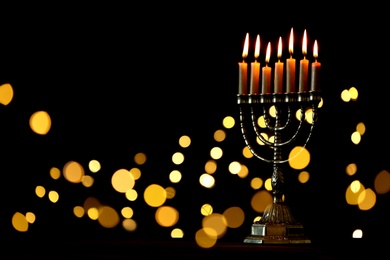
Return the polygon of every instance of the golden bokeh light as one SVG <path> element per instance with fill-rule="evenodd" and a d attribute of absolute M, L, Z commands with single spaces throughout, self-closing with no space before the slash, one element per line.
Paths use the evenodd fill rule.
<path fill-rule="evenodd" d="M 209 204 L 203 204 L 200 211 L 203 216 L 207 216 L 213 213 L 213 207 Z"/>
<path fill-rule="evenodd" d="M 355 87 L 351 87 L 349 90 L 351 100 L 356 101 L 358 98 L 358 91 Z"/>
<path fill-rule="evenodd" d="M 360 193 L 358 197 L 358 208 L 365 211 L 369 210 L 375 206 L 376 202 L 376 195 L 374 191 L 372 189 L 368 188 L 367 188 Z"/>
<path fill-rule="evenodd" d="M 92 173 L 98 173 L 96 172 L 100 171 L 101 167 L 101 165 L 99 161 L 97 160 L 90 160 L 88 165 L 89 169 Z"/>
<path fill-rule="evenodd" d="M 210 155 L 212 159 L 217 160 L 221 158 L 223 154 L 223 152 L 221 148 L 219 147 L 213 147 L 210 151 Z"/>
<path fill-rule="evenodd" d="M 184 237 L 184 233 L 182 229 L 176 228 L 174 228 L 171 232 L 171 237 L 174 238 L 182 238 Z"/>
<path fill-rule="evenodd" d="M 179 213 L 174 207 L 170 206 L 160 206 L 156 211 L 155 215 L 155 219 L 158 224 L 163 227 L 171 227 L 175 225 L 178 222 L 179 218 Z"/>
<path fill-rule="evenodd" d="M 20 232 L 24 232 L 28 231 L 29 227 L 29 224 L 26 218 L 22 213 L 18 212 L 15 212 L 12 218 L 12 225 L 14 228 L 16 230 Z"/>
<path fill-rule="evenodd" d="M 54 203 L 58 202 L 59 198 L 59 196 L 58 192 L 51 190 L 53 191 L 49 191 L 48 193 L 48 197 L 50 201 Z"/>
<path fill-rule="evenodd" d="M 244 222 L 245 218 L 245 214 L 244 212 L 241 208 L 237 206 L 233 206 L 225 210 L 223 213 L 224 219 L 225 217 L 227 227 L 232 228 L 239 228 Z"/>
<path fill-rule="evenodd" d="M 221 142 L 225 140 L 226 136 L 226 132 L 223 130 L 218 130 L 214 132 L 214 140 L 217 142 Z"/>
<path fill-rule="evenodd" d="M 269 136 L 268 134 L 263 132 L 264 133 L 260 133 L 260 136 L 264 138 L 263 139 L 267 141 L 271 141 Z M 260 139 L 261 138 L 257 136 L 256 138 L 256 142 L 260 145 L 265 145 L 265 143 Z M 253 157 L 253 154 L 252 155 Z"/>
<path fill-rule="evenodd" d="M 141 170 L 138 168 L 131 168 L 130 171 L 129 171 L 132 176 L 133 176 L 134 180 L 138 180 L 141 176 Z"/>
<path fill-rule="evenodd" d="M 222 123 L 225 128 L 229 129 L 234 127 L 235 123 L 235 119 L 231 116 L 226 116 L 223 120 L 223 122 Z"/>
<path fill-rule="evenodd" d="M 12 88 L 11 84 L 7 83 L 0 85 L 0 104 L 7 105 L 12 101 L 14 94 L 13 88 Z"/>
<path fill-rule="evenodd" d="M 215 184 L 215 179 L 212 175 L 205 173 L 203 174 L 199 177 L 199 182 L 203 187 L 208 188 L 213 188 Z"/>
<path fill-rule="evenodd" d="M 92 176 L 88 175 L 84 175 L 84 178 L 83 176 L 81 183 L 84 185 L 82 186 L 88 187 L 92 187 L 94 183 L 94 178 Z"/>
<path fill-rule="evenodd" d="M 177 152 L 173 154 L 172 158 L 172 162 L 177 165 L 179 165 L 183 163 L 184 161 L 184 154 L 180 152 Z"/>
<path fill-rule="evenodd" d="M 128 189 L 130 190 L 127 190 L 125 194 L 126 198 L 130 201 L 134 201 L 138 198 L 138 194 L 136 190 L 132 189 Z"/>
<path fill-rule="evenodd" d="M 242 153 L 245 158 L 252 158 L 254 155 L 253 154 L 248 147 L 249 146 L 245 146 L 242 150 Z"/>
<path fill-rule="evenodd" d="M 159 207 L 164 204 L 167 198 L 166 190 L 161 186 L 157 184 L 151 184 L 145 189 L 144 194 L 144 199 L 147 204 L 152 207 Z"/>
<path fill-rule="evenodd" d="M 84 168 L 83 168 L 81 164 L 75 161 L 70 161 L 66 163 L 63 168 L 63 174 L 66 180 L 72 183 L 80 183 L 85 174 Z"/>
<path fill-rule="evenodd" d="M 264 186 L 266 190 L 271 191 L 272 191 L 272 182 L 271 178 L 269 178 L 267 179 L 266 180 L 264 183 Z"/>
<path fill-rule="evenodd" d="M 120 217 L 117 211 L 112 207 L 105 205 L 100 208 L 99 211 L 98 221 L 101 226 L 105 228 L 113 228 L 119 224 L 120 222 Z"/>
<path fill-rule="evenodd" d="M 203 217 L 202 223 L 202 227 L 205 233 L 211 237 L 217 236 L 217 238 L 220 238 L 224 236 L 227 231 L 227 221 L 224 215 L 223 215 L 219 213 L 213 213 L 211 214 Z"/>
<path fill-rule="evenodd" d="M 88 209 L 87 212 L 88 217 L 92 220 L 97 220 L 99 217 L 99 209 L 94 207 L 92 207 Z"/>
<path fill-rule="evenodd" d="M 305 116 L 306 122 L 310 123 L 308 124 L 313 124 L 313 120 L 314 122 L 313 117 L 316 115 L 313 113 L 313 109 L 310 108 L 305 111 Z"/>
<path fill-rule="evenodd" d="M 81 206 L 75 206 L 73 209 L 73 214 L 78 218 L 82 218 L 84 216 L 85 212 L 84 208 Z"/>
<path fill-rule="evenodd" d="M 250 183 L 251 188 L 255 190 L 259 189 L 261 188 L 263 184 L 263 180 L 261 178 L 257 177 L 256 177 L 252 179 Z"/>
<path fill-rule="evenodd" d="M 258 126 L 262 128 L 266 128 L 266 125 L 265 120 L 263 115 L 262 114 L 259 118 L 258 116 L 257 122 Z"/>
<path fill-rule="evenodd" d="M 46 195 L 46 189 L 42 186 L 38 185 L 40 186 L 36 186 L 35 191 L 36 195 L 41 198 L 44 197 L 45 193 Z"/>
<path fill-rule="evenodd" d="M 303 171 L 299 173 L 298 177 L 298 181 L 303 184 L 308 182 L 310 178 L 310 176 L 309 172 L 305 171 Z"/>
<path fill-rule="evenodd" d="M 86 213 L 89 209 L 94 208 L 100 208 L 101 204 L 99 200 L 94 197 L 91 196 L 89 197 L 84 200 L 83 207 Z"/>
<path fill-rule="evenodd" d="M 35 214 L 31 212 L 27 212 L 25 216 L 28 223 L 33 224 L 35 222 L 36 218 Z"/>
<path fill-rule="evenodd" d="M 146 162 L 147 158 L 145 153 L 140 152 L 138 153 L 134 156 L 134 162 L 139 165 L 143 165 Z"/>
<path fill-rule="evenodd" d="M 390 174 L 387 170 L 383 170 L 377 174 L 374 181 L 374 187 L 377 194 L 384 194 L 389 192 L 390 190 Z"/>
<path fill-rule="evenodd" d="M 37 111 L 31 115 L 29 122 L 30 127 L 33 131 L 34 132 L 40 135 L 46 135 L 49 131 L 51 127 L 51 119 L 49 115 L 46 111 Z"/>
<path fill-rule="evenodd" d="M 117 192 L 124 193 L 129 190 L 133 188 L 135 184 L 135 181 L 132 174 L 127 170 L 125 169 L 119 169 L 112 175 L 111 182 L 112 186 Z"/>
<path fill-rule="evenodd" d="M 289 155 L 289 159 L 288 161 L 291 168 L 299 170 L 304 169 L 310 162 L 310 154 L 308 150 L 304 147 L 299 146 L 295 146 L 291 151 Z"/>
<path fill-rule="evenodd" d="M 230 163 L 228 167 L 229 172 L 232 174 L 238 174 L 241 170 L 241 164 L 239 162 L 235 161 L 234 161 Z"/>
<path fill-rule="evenodd" d="M 240 178 L 244 178 L 248 176 L 249 172 L 249 170 L 247 166 L 242 164 L 241 163 L 241 168 L 237 174 Z"/>
<path fill-rule="evenodd" d="M 351 176 L 355 174 L 357 171 L 357 165 L 354 163 L 349 163 L 351 164 L 347 165 L 346 170 L 347 175 Z"/>
<path fill-rule="evenodd" d="M 210 231 L 207 233 L 206 233 L 204 228 L 200 229 L 195 233 L 195 241 L 197 245 L 201 248 L 211 248 L 216 244 L 217 240 L 218 239 L 216 233 L 214 236 L 210 236 L 211 231 Z"/>
<path fill-rule="evenodd" d="M 356 180 L 352 182 L 351 183 L 351 184 L 347 187 L 345 195 L 346 202 L 350 205 L 357 205 L 358 203 L 360 193 L 364 191 L 365 188 L 364 185 L 362 185 L 360 181 Z"/>
<path fill-rule="evenodd" d="M 271 194 L 269 191 L 265 190 L 259 190 L 261 191 L 257 191 L 252 197 L 251 202 L 251 206 L 253 209 L 255 211 L 259 213 L 263 213 L 265 209 L 268 205 L 272 203 L 273 199 Z"/>
<path fill-rule="evenodd" d="M 359 133 L 361 136 L 364 135 L 364 134 L 366 130 L 365 124 L 363 122 L 359 122 L 356 127 L 356 131 L 359 132 Z"/>
<path fill-rule="evenodd" d="M 166 187 L 165 189 L 166 191 L 166 195 L 167 199 L 171 199 L 175 197 L 176 193 L 176 189 L 174 187 L 170 186 L 171 187 Z"/>
<path fill-rule="evenodd" d="M 346 89 L 342 91 L 341 94 L 341 99 L 345 102 L 349 102 L 351 99 L 351 93 L 347 90 Z"/>
<path fill-rule="evenodd" d="M 182 148 L 186 148 L 190 146 L 191 142 L 191 138 L 189 136 L 185 135 L 184 135 L 180 137 L 179 140 L 179 144 Z"/>
<path fill-rule="evenodd" d="M 363 237 L 363 231 L 361 229 L 357 229 L 355 230 L 354 230 L 352 234 L 352 238 L 359 238 L 359 239 Z"/>
<path fill-rule="evenodd" d="M 137 228 L 137 222 L 135 220 L 131 219 L 124 219 L 122 222 L 122 227 L 127 231 L 132 232 L 136 230 Z"/>
<path fill-rule="evenodd" d="M 56 180 L 60 178 L 61 174 L 60 168 L 59 170 L 57 167 L 52 167 L 50 170 L 50 175 L 52 179 Z"/>
<path fill-rule="evenodd" d="M 351 136 L 351 141 L 355 144 L 359 144 L 361 140 L 361 136 L 359 132 L 357 131 L 356 131 L 352 133 Z"/>
<path fill-rule="evenodd" d="M 217 164 L 215 160 L 208 160 L 205 165 L 204 169 L 206 173 L 211 174 L 213 174 L 217 169 Z"/>
<path fill-rule="evenodd" d="M 172 170 L 169 175 L 169 179 L 172 183 L 176 183 L 180 182 L 180 181 L 182 177 L 182 175 L 180 171 L 176 170 Z"/>

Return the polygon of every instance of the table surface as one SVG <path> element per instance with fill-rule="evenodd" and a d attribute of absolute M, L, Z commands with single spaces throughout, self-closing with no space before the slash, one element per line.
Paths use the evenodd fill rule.
<path fill-rule="evenodd" d="M 347 245 L 334 244 L 320 245 L 311 244 L 275 245 L 220 242 L 209 248 L 203 248 L 192 242 L 177 240 L 169 240 L 165 241 L 157 240 L 78 240 L 65 239 L 62 241 L 13 241 L 4 242 L 0 254 L 0 259 L 27 259 L 33 256 L 38 256 L 42 259 L 141 259 L 161 258 L 189 260 L 194 259 L 200 259 L 235 258 L 239 260 L 242 258 L 253 258 L 262 259 L 266 258 L 275 259 L 297 258 L 298 259 L 320 259 L 324 260 L 337 259 L 389 259 L 390 254 L 385 254 L 385 251 L 379 249 L 383 246 L 353 244 Z"/>

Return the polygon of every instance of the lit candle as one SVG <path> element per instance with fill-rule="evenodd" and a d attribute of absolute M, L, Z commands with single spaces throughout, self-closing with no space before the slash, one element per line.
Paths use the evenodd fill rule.
<path fill-rule="evenodd" d="M 306 31 L 305 29 L 303 39 L 302 50 L 304 57 L 300 62 L 300 66 L 299 85 L 299 90 L 300 92 L 304 92 L 307 91 L 308 79 L 308 65 L 309 63 L 307 59 L 306 60 L 307 46 Z"/>
<path fill-rule="evenodd" d="M 249 33 L 246 34 L 246 36 L 243 51 L 242 55 L 243 61 L 238 63 L 239 65 L 239 94 L 247 94 L 247 78 L 248 74 L 247 69 L 247 64 L 245 61 L 246 56 L 247 58 L 248 52 L 248 48 L 249 42 L 248 44 L 249 38 Z"/>
<path fill-rule="evenodd" d="M 278 50 L 277 57 L 278 55 L 278 60 L 275 64 L 274 81 L 274 92 L 277 93 L 283 93 L 283 73 L 284 63 L 279 61 L 281 57 L 282 51 L 282 41 L 281 37 L 279 37 Z"/>
<path fill-rule="evenodd" d="M 290 37 L 289 42 L 289 48 L 290 58 L 287 59 L 286 64 L 286 92 L 288 93 L 297 91 L 295 89 L 295 84 L 296 64 L 296 60 L 292 58 L 293 50 L 293 29 L 291 29 Z"/>
<path fill-rule="evenodd" d="M 314 45 L 313 51 L 313 55 L 315 59 L 315 62 L 312 63 L 311 68 L 311 90 L 314 91 L 318 91 L 319 89 L 319 77 L 321 66 L 321 62 L 320 64 L 317 60 L 318 56 L 318 49 L 317 40 L 315 40 Z"/>
<path fill-rule="evenodd" d="M 255 48 L 255 52 L 254 57 L 255 55 L 255 61 L 251 63 L 251 76 L 250 89 L 250 93 L 254 94 L 258 94 L 259 93 L 259 89 L 260 71 L 260 63 L 256 61 L 259 56 L 260 52 L 260 37 L 258 34 L 257 36 Z"/>
<path fill-rule="evenodd" d="M 266 54 L 266 67 L 265 65 L 262 69 L 262 93 L 265 94 L 270 93 L 271 79 L 271 67 L 268 67 L 268 65 L 270 57 L 270 42 L 269 42 L 267 47 Z"/>

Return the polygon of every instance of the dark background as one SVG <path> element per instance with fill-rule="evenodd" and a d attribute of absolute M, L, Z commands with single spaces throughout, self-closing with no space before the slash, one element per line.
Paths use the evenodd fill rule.
<path fill-rule="evenodd" d="M 0 8 L 0 83 L 10 83 L 14 90 L 14 99 L 9 105 L 0 107 L 1 127 L 1 187 L 0 233 L 3 238 L 33 238 L 68 234 L 91 239 L 108 238 L 131 239 L 146 238 L 150 239 L 169 238 L 169 231 L 156 227 L 152 217 L 154 210 L 140 204 L 145 216 L 140 222 L 139 232 L 131 234 L 118 230 L 104 230 L 92 224 L 75 220 L 70 211 L 71 205 L 81 203 L 86 193 L 78 194 L 78 187 L 69 194 L 70 185 L 64 181 L 58 182 L 53 186 L 64 200 L 59 206 L 37 199 L 33 191 L 37 185 L 52 185 L 48 170 L 52 167 L 62 167 L 68 160 L 75 160 L 85 165 L 92 159 L 98 159 L 102 163 L 105 175 L 97 178 L 108 181 L 115 169 L 134 167 L 133 156 L 138 152 L 145 152 L 149 157 L 141 185 L 158 182 L 168 186 L 167 175 L 171 169 L 171 155 L 178 150 L 177 139 L 183 135 L 189 135 L 193 140 L 188 163 L 182 170 L 190 176 L 178 189 L 186 195 L 177 205 L 182 211 L 183 225 L 190 235 L 186 237 L 191 240 L 200 225 L 199 207 L 212 196 L 218 211 L 240 202 L 248 211 L 244 227 L 227 234 L 226 240 L 240 242 L 249 232 L 250 223 L 255 215 L 248 206 L 252 193 L 247 184 L 235 182 L 227 178 L 212 193 L 198 187 L 198 178 L 209 155 L 213 132 L 222 127 L 221 120 L 230 114 L 238 120 L 236 97 L 238 86 L 238 63 L 241 57 L 245 34 L 249 32 L 253 49 L 256 34 L 260 34 L 262 56 L 268 41 L 273 45 L 271 63 L 275 62 L 277 41 L 280 35 L 284 42 L 284 59 L 287 53 L 287 42 L 292 26 L 295 34 L 295 59 L 301 59 L 301 38 L 306 28 L 308 36 L 308 58 L 312 59 L 312 44 L 317 38 L 319 46 L 319 60 L 322 64 L 321 87 L 324 104 L 317 127 L 309 146 L 312 157 L 310 166 L 311 182 L 305 186 L 292 183 L 291 203 L 297 218 L 303 221 L 314 241 L 323 242 L 350 241 L 354 229 L 362 227 L 366 241 L 375 241 L 387 232 L 389 194 L 379 195 L 375 207 L 367 213 L 345 203 L 345 189 L 356 178 L 372 189 L 376 174 L 389 168 L 387 149 L 388 87 L 386 82 L 388 53 L 386 38 L 387 30 L 383 7 L 368 8 L 356 6 L 343 10 L 333 5 L 301 6 L 286 4 L 264 5 L 240 1 L 229 5 L 214 6 L 190 3 L 180 5 L 154 4 L 54 6 L 48 5 L 26 5 Z M 52 118 L 52 128 L 46 136 L 38 136 L 29 129 L 28 121 L 32 113 L 39 110 L 46 110 Z M 16 212 L 36 211 L 37 220 L 26 234 L 19 233 L 11 227 L 11 216 Z M 95 186 L 90 193 L 98 194 L 104 203 L 121 206 L 125 199 L 116 195 L 108 185 Z M 238 155 L 244 144 L 237 124 L 231 133 L 227 150 Z M 359 145 L 352 144 L 350 137 L 358 122 L 364 122 L 367 130 Z M 357 87 L 360 96 L 356 102 L 343 103 L 340 97 L 342 90 Z M 358 175 L 351 177 L 346 176 L 345 167 L 350 163 L 358 163 Z M 258 161 L 259 167 L 268 167 Z M 227 155 L 226 162 L 233 159 Z M 236 189 L 242 189 L 238 196 Z"/>

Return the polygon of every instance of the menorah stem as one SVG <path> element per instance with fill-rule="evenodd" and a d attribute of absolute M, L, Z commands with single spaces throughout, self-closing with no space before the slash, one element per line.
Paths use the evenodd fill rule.
<path fill-rule="evenodd" d="M 282 111 L 278 104 L 275 108 L 274 140 L 273 151 L 273 171 L 271 179 L 272 188 L 273 200 L 272 204 L 268 205 L 265 210 L 263 215 L 259 223 L 278 224 L 291 224 L 296 223 L 292 215 L 288 206 L 284 204 L 283 200 L 284 190 L 283 192 L 284 182 L 284 178 L 281 166 L 282 156 L 282 149 L 280 145 L 277 145 L 282 142 L 280 129 L 281 123 L 280 119 Z"/>
<path fill-rule="evenodd" d="M 282 143 L 281 142 L 281 134 L 279 130 L 281 124 L 280 120 L 280 116 L 281 112 L 280 106 L 275 106 L 275 119 L 274 136 L 273 157 L 273 166 L 272 183 L 272 187 L 274 198 L 274 200 L 280 197 L 281 199 L 282 194 L 281 190 L 284 182 L 283 174 L 279 166 L 281 159 L 282 159 L 281 148 L 278 144 Z"/>

